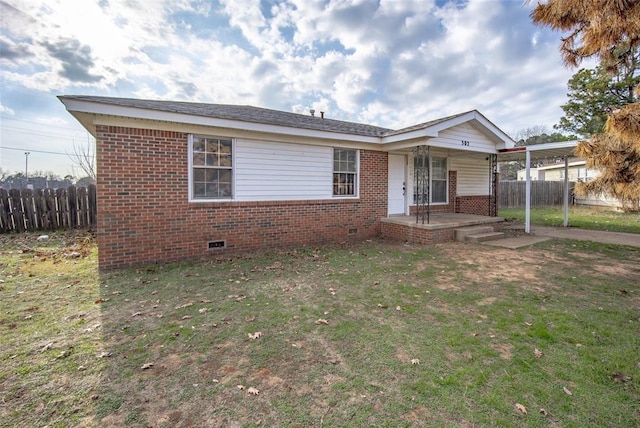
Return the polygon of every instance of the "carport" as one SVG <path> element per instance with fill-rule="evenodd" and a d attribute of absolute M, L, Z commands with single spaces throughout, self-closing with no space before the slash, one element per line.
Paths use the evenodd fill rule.
<path fill-rule="evenodd" d="M 531 195 L 531 178 L 530 169 L 532 160 L 540 160 L 561 157 L 564 159 L 564 196 L 563 200 L 564 212 L 564 227 L 568 226 L 569 187 L 568 174 L 568 158 L 575 156 L 575 147 L 579 141 L 575 140 L 574 141 L 551 143 L 528 146 L 517 147 L 500 150 L 498 154 L 498 161 L 508 161 L 525 160 L 525 174 L 526 178 L 525 191 L 525 232 L 529 234 L 531 230 L 530 221 Z"/>

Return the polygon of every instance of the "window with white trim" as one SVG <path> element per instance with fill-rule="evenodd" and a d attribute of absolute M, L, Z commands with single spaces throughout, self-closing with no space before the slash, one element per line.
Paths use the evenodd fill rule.
<path fill-rule="evenodd" d="M 358 152 L 354 149 L 342 149 L 334 148 L 333 177 L 333 196 L 357 196 L 358 170 Z"/>
<path fill-rule="evenodd" d="M 229 138 L 224 138 L 190 135 L 190 166 L 191 170 L 190 179 L 191 198 L 195 200 L 206 200 L 229 199 L 233 198 L 233 141 Z"/>
<path fill-rule="evenodd" d="M 431 160 L 429 174 L 430 203 L 447 203 L 448 199 L 448 180 L 447 157 L 432 157 L 429 159 Z M 414 184 L 413 200 L 414 204 L 423 204 L 426 198 L 426 193 L 420 195 L 415 182 Z M 414 157 L 414 172 L 418 167 L 418 159 Z"/>

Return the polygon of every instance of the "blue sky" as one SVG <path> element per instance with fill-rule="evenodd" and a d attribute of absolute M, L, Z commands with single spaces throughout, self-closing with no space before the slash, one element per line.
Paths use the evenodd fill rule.
<path fill-rule="evenodd" d="M 532 25 L 528 14 L 532 6 L 520 0 L 479 0 L 457 1 L 429 0 L 337 0 L 327 1 L 289 0 L 0 0 L 0 166 L 5 172 L 25 171 L 25 151 L 29 151 L 29 170 L 52 171 L 61 175 L 76 174 L 66 153 L 90 141 L 87 133 L 66 111 L 55 95 L 72 94 L 178 100 L 249 105 L 305 113 L 310 109 L 325 111 L 327 117 L 397 128 L 476 108 L 509 134 L 537 125 L 552 127 L 562 115 L 560 107 L 566 100 L 566 82 L 576 70 L 563 68 L 558 50 L 561 35 Z"/>

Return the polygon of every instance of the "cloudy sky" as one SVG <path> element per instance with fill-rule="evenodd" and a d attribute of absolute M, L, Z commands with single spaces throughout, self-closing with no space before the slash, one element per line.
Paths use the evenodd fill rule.
<path fill-rule="evenodd" d="M 70 94 L 241 104 L 305 113 L 311 108 L 324 111 L 327 117 L 397 128 L 476 108 L 508 134 L 537 125 L 553 126 L 563 114 L 559 106 L 566 101 L 566 82 L 575 71 L 563 68 L 558 51 L 560 35 L 532 25 L 529 16 L 531 6 L 520 0 L 322 0 L 0 0 L 0 168 L 12 172 L 25 170 L 25 151 L 29 151 L 29 171 L 50 170 L 61 175 L 72 173 L 69 157 L 74 145 L 87 145 L 88 135 L 66 111 L 55 95 Z"/>

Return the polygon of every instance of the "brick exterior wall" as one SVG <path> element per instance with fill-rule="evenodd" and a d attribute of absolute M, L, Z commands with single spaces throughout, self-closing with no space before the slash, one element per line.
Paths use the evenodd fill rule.
<path fill-rule="evenodd" d="M 360 150 L 360 199 L 256 202 L 188 203 L 188 151 L 187 134 L 180 132 L 107 126 L 99 125 L 97 129 L 97 150 L 98 183 L 97 187 L 99 268 L 103 270 L 145 264 L 200 258 L 209 254 L 219 254 L 229 251 L 245 251 L 265 248 L 309 245 L 353 239 L 360 240 L 379 235 L 381 231 L 381 220 L 387 213 L 387 179 L 388 157 L 386 152 Z M 208 241 L 225 240 L 226 249 L 208 249 Z"/>
<path fill-rule="evenodd" d="M 488 196 L 458 196 L 456 199 L 456 213 L 474 214 L 477 215 L 490 216 L 490 201 L 493 201 L 495 199 Z"/>
<path fill-rule="evenodd" d="M 399 224 L 383 222 L 381 229 L 381 236 L 386 238 L 425 245 L 446 242 L 454 240 L 454 228 L 447 228 L 432 230 L 423 229 L 416 225 Z"/>

